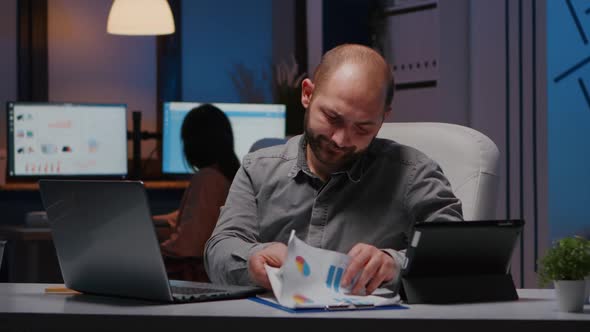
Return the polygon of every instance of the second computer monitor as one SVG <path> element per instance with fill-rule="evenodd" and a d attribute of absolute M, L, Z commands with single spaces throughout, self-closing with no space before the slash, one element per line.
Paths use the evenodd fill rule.
<path fill-rule="evenodd" d="M 8 120 L 8 176 L 12 178 L 71 177 L 107 177 L 124 178 L 127 174 L 127 106 L 123 104 L 55 103 L 38 102 L 7 102 Z"/>
<path fill-rule="evenodd" d="M 281 104 L 257 104 L 235 103 L 212 103 L 219 108 L 228 116 L 233 130 L 235 151 L 240 162 L 249 151 L 254 142 L 263 138 L 285 138 L 286 106 Z M 181 136 L 181 129 L 184 118 L 189 111 L 202 104 L 194 102 L 165 102 L 163 106 L 163 117 L 162 172 L 168 174 L 185 174 L 194 172 L 184 157 Z"/>

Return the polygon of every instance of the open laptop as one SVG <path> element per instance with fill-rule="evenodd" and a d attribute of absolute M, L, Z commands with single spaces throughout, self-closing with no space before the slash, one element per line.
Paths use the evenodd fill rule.
<path fill-rule="evenodd" d="M 143 183 L 139 181 L 77 180 L 40 180 L 39 185 L 43 204 L 46 210 L 58 259 L 66 287 L 83 293 L 133 298 L 171 303 L 178 302 L 195 302 L 248 297 L 265 291 L 260 287 L 220 285 L 208 283 L 169 280 L 165 268 Z"/>
<path fill-rule="evenodd" d="M 481 220 L 479 221 L 449 222 L 420 222 L 415 224 L 406 254 L 407 259 L 401 273 L 401 296 L 408 303 L 445 303 L 506 301 L 519 299 L 510 272 L 511 259 L 524 225 L 524 220 Z"/>

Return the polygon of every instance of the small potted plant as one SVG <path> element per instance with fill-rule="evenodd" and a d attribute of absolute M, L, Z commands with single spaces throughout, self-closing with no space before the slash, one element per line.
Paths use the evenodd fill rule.
<path fill-rule="evenodd" d="M 578 236 L 561 238 L 547 252 L 539 261 L 539 278 L 541 286 L 547 286 L 553 281 L 560 310 L 566 312 L 581 312 L 585 301 L 584 297 L 586 284 L 585 278 L 590 272 L 590 241 Z"/>

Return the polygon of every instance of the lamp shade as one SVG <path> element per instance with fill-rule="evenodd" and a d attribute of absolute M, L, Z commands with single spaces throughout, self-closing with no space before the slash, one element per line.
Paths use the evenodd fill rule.
<path fill-rule="evenodd" d="M 109 13 L 107 25 L 107 32 L 111 34 L 126 35 L 161 35 L 174 33 L 175 27 L 172 12 L 168 3 L 166 0 L 114 0 Z"/>

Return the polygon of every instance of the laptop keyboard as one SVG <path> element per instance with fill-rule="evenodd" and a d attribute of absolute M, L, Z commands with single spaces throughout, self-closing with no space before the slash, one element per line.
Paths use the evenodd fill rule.
<path fill-rule="evenodd" d="M 200 288 L 196 287 L 186 287 L 172 286 L 171 289 L 173 294 L 187 295 L 191 295 L 210 294 L 215 293 L 219 294 L 220 293 L 224 293 L 224 291 L 217 289 Z"/>
<path fill-rule="evenodd" d="M 249 287 L 225 285 L 214 285 L 210 283 L 200 282 L 184 282 L 177 280 L 171 280 L 170 283 L 172 294 L 174 302 L 186 303 L 187 302 L 197 302 L 218 300 L 225 299 L 236 299 L 245 298 L 264 291 L 264 289 L 259 287 Z"/>

